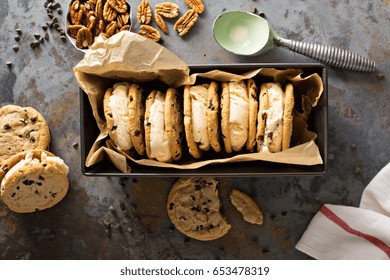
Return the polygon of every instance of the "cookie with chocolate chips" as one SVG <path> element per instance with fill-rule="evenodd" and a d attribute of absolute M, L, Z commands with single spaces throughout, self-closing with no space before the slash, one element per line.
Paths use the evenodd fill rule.
<path fill-rule="evenodd" d="M 220 115 L 219 106 L 218 86 L 217 82 L 211 82 L 208 89 L 207 104 L 207 126 L 209 139 L 211 147 L 217 152 L 221 151 L 220 139 L 219 116 Z"/>
<path fill-rule="evenodd" d="M 44 150 L 48 148 L 50 141 L 50 135 L 49 128 L 43 116 L 35 109 L 31 107 L 22 107 L 15 105 L 7 105 L 0 108 L 0 165 L 9 157 L 20 152 L 37 149 L 41 149 Z"/>
<path fill-rule="evenodd" d="M 167 209 L 169 217 L 177 229 L 188 237 L 204 241 L 217 239 L 222 237 L 227 234 L 231 227 L 220 211 L 221 204 L 218 193 L 217 185 L 219 180 L 216 178 L 182 177 L 175 182 L 168 196 L 167 203 Z"/>
<path fill-rule="evenodd" d="M 171 155 L 174 161 L 181 159 L 182 155 L 183 136 L 184 132 L 182 111 L 183 112 L 181 99 L 177 90 L 173 88 L 169 88 L 166 93 L 166 97 L 164 107 L 164 111 L 165 129 L 167 136 Z"/>
<path fill-rule="evenodd" d="M 62 200 L 65 196 L 68 190 L 69 184 L 67 175 L 70 170 L 63 160 L 46 151 L 38 150 L 34 150 L 16 154 L 4 162 L 1 167 L 1 181 L 0 192 L 2 200 L 8 207 L 11 210 L 18 213 L 29 213 L 50 208 Z"/>
<path fill-rule="evenodd" d="M 129 90 L 129 110 L 130 130 L 130 134 L 133 145 L 138 154 L 143 155 L 145 152 L 144 126 L 144 116 L 145 112 L 143 96 L 143 89 L 137 84 L 131 84 Z"/>

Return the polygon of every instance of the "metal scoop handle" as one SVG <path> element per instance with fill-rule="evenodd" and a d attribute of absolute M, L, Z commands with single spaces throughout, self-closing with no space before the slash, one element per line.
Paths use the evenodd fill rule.
<path fill-rule="evenodd" d="M 336 67 L 354 71 L 371 72 L 375 71 L 376 67 L 375 62 L 368 58 L 343 49 L 331 46 L 324 45 L 311 43 L 307 43 L 291 40 L 287 40 L 275 40 L 277 45 L 286 47 L 293 51 L 309 57 L 320 61 L 328 65 Z"/>

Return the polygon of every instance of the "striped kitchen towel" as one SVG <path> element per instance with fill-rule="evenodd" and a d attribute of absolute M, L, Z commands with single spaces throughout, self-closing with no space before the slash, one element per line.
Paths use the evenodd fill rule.
<path fill-rule="evenodd" d="M 354 207 L 326 204 L 322 206 L 318 213 L 313 218 L 304 234 L 296 245 L 297 249 L 317 259 L 324 260 L 336 260 L 338 259 L 351 260 L 359 259 L 364 260 L 371 260 L 390 259 L 390 162 L 377 174 L 367 186 L 363 192 L 359 208 Z"/>

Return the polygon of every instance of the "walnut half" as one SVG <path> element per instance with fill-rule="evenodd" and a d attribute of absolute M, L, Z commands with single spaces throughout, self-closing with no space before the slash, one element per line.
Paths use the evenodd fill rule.
<path fill-rule="evenodd" d="M 173 28 L 173 29 L 179 33 L 179 36 L 183 36 L 189 32 L 189 31 L 193 26 L 197 20 L 198 18 L 198 14 L 195 10 L 191 9 L 184 14 L 184 15 L 178 19 Z"/>

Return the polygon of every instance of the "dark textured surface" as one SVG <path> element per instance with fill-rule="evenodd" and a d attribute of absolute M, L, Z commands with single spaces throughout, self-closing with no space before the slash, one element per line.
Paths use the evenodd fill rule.
<path fill-rule="evenodd" d="M 61 42 L 59 32 L 49 31 L 50 39 L 34 51 L 29 46 L 35 32 L 44 34 L 41 25 L 49 21 L 43 6 L 44 1 L 22 0 L 15 1 L 3 0 L 0 9 L 0 88 L 0 105 L 13 104 L 36 107 L 46 117 L 51 130 L 52 140 L 50 149 L 65 160 L 70 168 L 70 191 L 63 201 L 49 210 L 31 214 L 17 214 L 11 212 L 0 202 L 0 259 L 309 259 L 294 247 L 313 216 L 324 203 L 358 206 L 363 188 L 390 159 L 390 109 L 390 28 L 390 1 L 335 1 L 299 0 L 226 1 L 205 1 L 206 11 L 199 18 L 193 29 L 182 39 L 172 31 L 173 21 L 168 21 L 169 35 L 163 35 L 164 45 L 189 64 L 253 62 L 314 62 L 312 60 L 284 49 L 275 49 L 260 57 L 238 57 L 224 51 L 214 42 L 211 31 L 213 19 L 222 11 L 238 9 L 252 12 L 255 8 L 264 14 L 279 35 L 286 38 L 341 47 L 372 58 L 377 62 L 377 73 L 358 73 L 329 68 L 329 170 L 324 177 L 224 178 L 219 184 L 224 213 L 233 226 L 228 235 L 215 241 L 201 242 L 187 238 L 173 228 L 165 211 L 165 200 L 175 178 L 119 178 L 85 177 L 80 172 L 79 129 L 79 93 L 72 69 L 83 56 L 68 42 Z M 264 212 L 264 224 L 260 226 L 251 225 L 243 221 L 227 200 L 232 186 L 253 196 Z M 187 8 L 183 0 L 173 0 L 180 5 L 181 15 Z M 16 28 L 22 29 L 21 41 L 15 42 Z M 65 10 L 68 1 L 59 1 Z M 15 52 L 11 47 L 19 44 L 19 51 Z M 130 1 L 134 8 L 140 1 Z M 12 62 L 11 69 L 4 64 L 8 61 Z M 137 31 L 139 26 L 136 22 L 132 31 Z M 59 19 L 62 25 L 65 18 L 63 14 Z M 152 0 L 152 6 L 160 1 Z M 378 78 L 378 73 L 385 75 Z M 132 16 L 135 23 L 135 12 Z"/>

